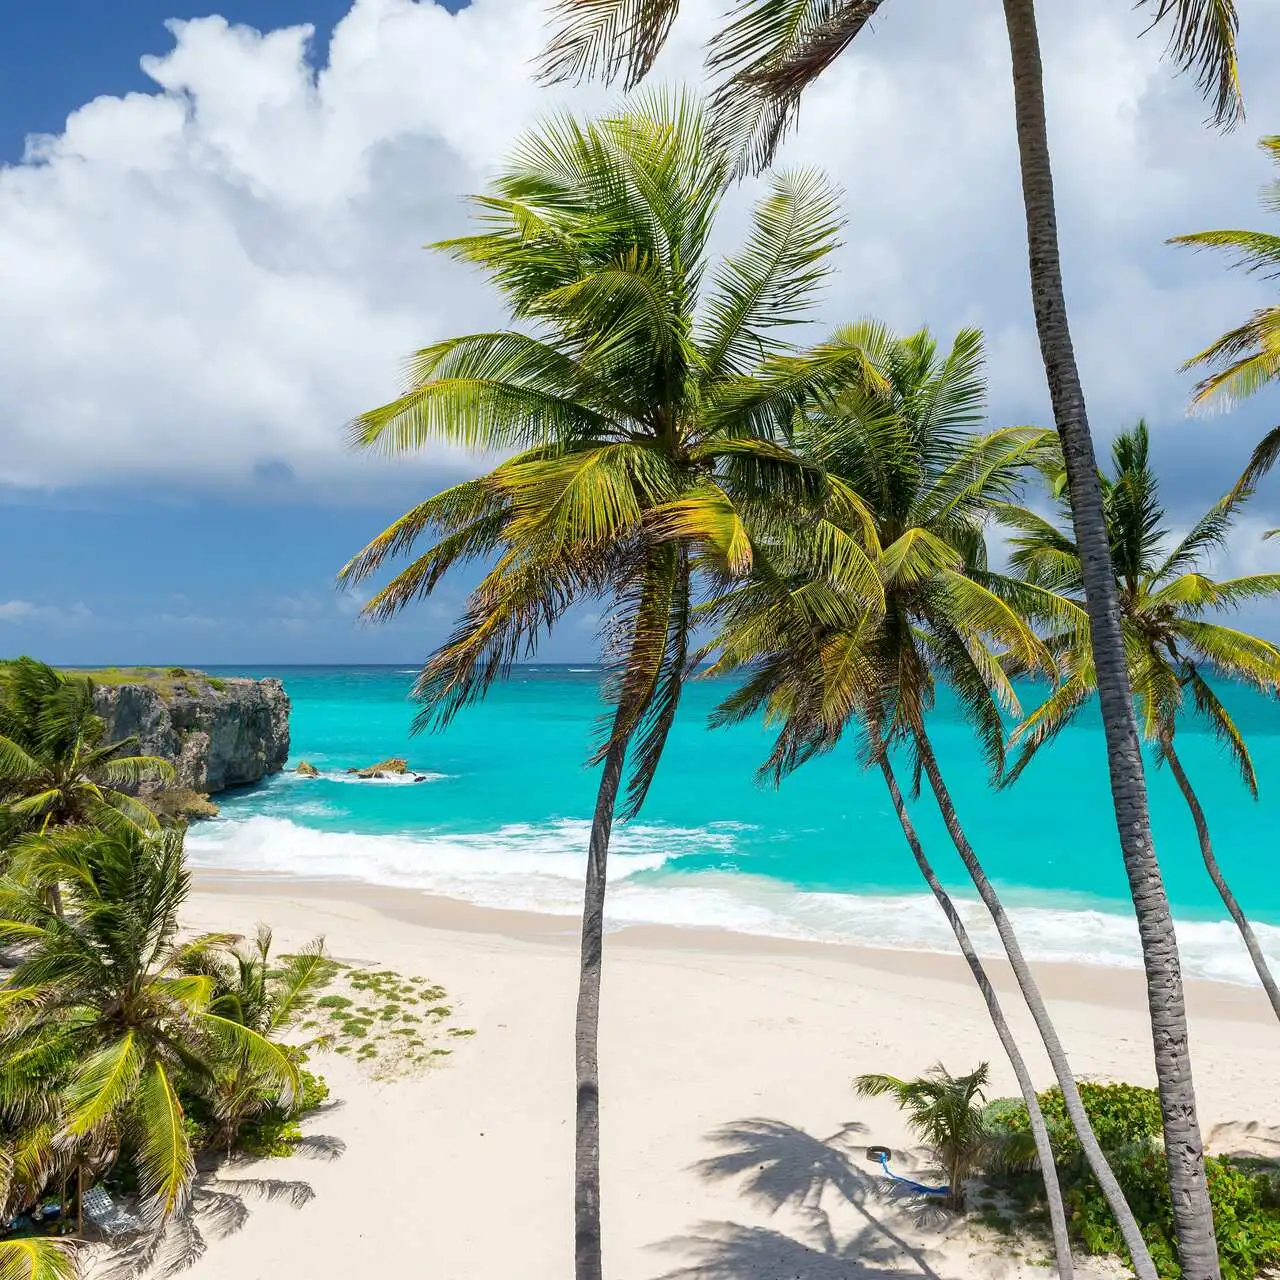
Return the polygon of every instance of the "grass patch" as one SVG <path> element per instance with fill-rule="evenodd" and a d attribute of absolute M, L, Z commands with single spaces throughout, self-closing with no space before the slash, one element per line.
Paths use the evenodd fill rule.
<path fill-rule="evenodd" d="M 328 994 L 315 1003 L 319 1021 L 313 1020 L 312 1027 L 324 1027 L 336 1052 L 345 1054 L 358 1063 L 369 1064 L 376 1078 L 393 1078 L 407 1068 L 424 1069 L 431 1060 L 448 1056 L 453 1051 L 437 1045 L 440 1036 L 463 1040 L 477 1034 L 474 1028 L 445 1026 L 454 1013 L 453 1006 L 442 1002 L 447 994 L 445 988 L 418 977 L 407 977 L 388 969 L 342 966 L 344 971 L 339 979 L 343 993 Z"/>

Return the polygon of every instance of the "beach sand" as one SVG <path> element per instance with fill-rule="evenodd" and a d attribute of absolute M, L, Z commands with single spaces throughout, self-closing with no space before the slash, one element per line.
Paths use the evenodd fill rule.
<path fill-rule="evenodd" d="M 775 941 L 708 930 L 631 927 L 607 937 L 601 1036 L 605 1271 L 611 1280 L 846 1280 L 920 1276 L 933 1280 L 1044 1275 L 1035 1248 L 1016 1250 L 985 1230 L 919 1221 L 880 1194 L 863 1148 L 875 1142 L 903 1151 L 899 1170 L 911 1171 L 910 1139 L 892 1103 L 855 1097 L 849 1080 L 863 1071 L 913 1075 L 941 1060 L 955 1073 L 990 1060 L 994 1096 L 1016 1092 L 983 1005 L 958 958 Z M 306 1180 L 316 1194 L 306 1206 L 250 1201 L 251 1217 L 208 1249 L 189 1274 L 197 1280 L 305 1280 L 409 1274 L 441 1280 L 563 1280 L 572 1274 L 573 1024 L 577 958 L 576 920 L 477 909 L 409 890 L 200 873 L 184 919 L 191 928 L 249 930 L 265 919 L 283 949 L 323 932 L 334 957 L 426 977 L 446 987 L 459 1023 L 477 1030 L 438 1065 L 411 1078 L 380 1080 L 345 1056 L 317 1055 L 339 1105 L 308 1119 L 307 1132 L 342 1138 L 346 1150 L 338 1158 L 236 1163 L 219 1171 L 221 1181 L 252 1177 Z M 1272 1113 L 1279 1033 L 1261 992 L 1211 983 L 1188 984 L 1196 1081 L 1206 1135 L 1221 1149 L 1266 1148 L 1273 1132 L 1248 1126 Z M 1154 1083 L 1141 975 L 1114 969 L 1043 965 L 1037 971 L 1078 1075 Z M 991 969 L 1038 1083 L 1053 1082 L 1006 969 Z M 1115 1274 L 1097 1265 L 1082 1276 Z"/>

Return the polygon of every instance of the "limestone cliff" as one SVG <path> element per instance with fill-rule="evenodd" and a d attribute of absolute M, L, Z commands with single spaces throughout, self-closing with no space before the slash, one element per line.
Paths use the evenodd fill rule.
<path fill-rule="evenodd" d="M 174 765 L 177 775 L 172 786 L 206 794 L 254 782 L 281 769 L 290 752 L 289 700 L 279 679 L 226 678 L 175 670 L 153 680 L 141 674 L 137 682 L 123 681 L 95 686 L 95 711 L 106 720 L 108 741 L 136 735 L 142 753 L 162 757 Z"/>

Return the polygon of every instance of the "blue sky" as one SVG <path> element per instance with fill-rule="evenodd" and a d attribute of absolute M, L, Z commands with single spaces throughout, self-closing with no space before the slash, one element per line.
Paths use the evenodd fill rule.
<path fill-rule="evenodd" d="M 551 95 L 528 82 L 542 16 L 529 0 L 480 0 L 456 17 L 425 0 L 62 1 L 11 7 L 0 79 L 0 593 L 0 654 L 28 651 L 57 662 L 269 663 L 416 660 L 445 633 L 466 581 L 391 627 L 363 628 L 333 584 L 337 567 L 417 496 L 474 469 L 475 461 L 440 451 L 393 465 L 348 453 L 341 426 L 353 414 L 395 393 L 401 360 L 415 345 L 495 322 L 494 304 L 474 277 L 421 251 L 422 244 L 463 226 L 462 195 L 479 188 L 520 127 L 560 102 L 585 108 L 604 100 L 596 88 Z M 1195 92 L 1159 64 L 1160 41 L 1138 39 L 1142 21 L 1112 0 L 1079 0 L 1069 16 L 1047 10 L 1045 40 L 1068 283 L 1087 392 L 1099 436 L 1146 414 L 1176 519 L 1188 522 L 1232 480 L 1257 434 L 1280 418 L 1276 393 L 1224 418 L 1188 423 L 1179 361 L 1268 296 L 1265 286 L 1163 245 L 1167 235 L 1204 226 L 1265 224 L 1255 193 L 1269 175 L 1254 139 L 1280 127 L 1280 84 L 1272 71 L 1280 14 L 1263 0 L 1243 0 L 1249 123 L 1230 138 L 1204 131 Z M 987 332 L 993 421 L 1048 420 L 1030 315 L 998 4 L 967 18 L 946 0 L 896 7 L 811 96 L 785 160 L 826 167 L 845 188 L 850 224 L 823 323 L 874 313 L 900 327 L 980 325 Z M 1280 520 L 1280 478 L 1263 493 L 1222 568 L 1272 569 L 1278 552 L 1258 534 Z M 662 77 L 690 81 L 719 0 L 687 0 Z M 592 654 L 590 620 L 576 617 L 544 656 L 568 661 Z M 725 213 L 726 240 L 740 227 L 749 189 Z M 1280 635 L 1280 619 L 1265 613 L 1257 625 Z"/>

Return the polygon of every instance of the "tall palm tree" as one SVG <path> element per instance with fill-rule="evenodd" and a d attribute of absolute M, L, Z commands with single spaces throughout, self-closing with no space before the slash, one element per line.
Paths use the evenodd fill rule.
<path fill-rule="evenodd" d="M 159 825 L 152 811 L 129 791 L 143 781 L 172 779 L 174 770 L 166 760 L 139 754 L 136 737 L 105 743 L 105 722 L 93 712 L 93 683 L 88 677 L 67 674 L 26 657 L 0 664 L 0 802 L 8 821 L 19 827 L 56 827 L 80 823 L 105 827 L 126 824 L 153 831 Z"/>
<path fill-rule="evenodd" d="M 1252 395 L 1270 383 L 1280 381 L 1280 304 L 1259 308 L 1241 325 L 1234 327 L 1184 364 L 1183 370 L 1199 369 L 1207 373 L 1193 393 L 1193 407 L 1219 402 L 1228 405 Z M 1235 256 L 1234 266 L 1272 278 L 1280 274 L 1280 235 L 1236 229 L 1197 232 L 1172 238 L 1169 243 L 1199 248 L 1222 249 Z M 1250 487 L 1280 459 L 1280 425 L 1268 432 L 1256 448 L 1240 480 L 1240 488 Z M 1280 213 L 1280 177 L 1263 189 L 1262 204 L 1273 213 Z M 1262 138 L 1259 145 L 1280 165 L 1280 134 Z"/>
<path fill-rule="evenodd" d="M 740 509 L 779 499 L 802 505 L 826 494 L 823 476 L 755 426 L 762 400 L 849 375 L 863 352 L 835 344 L 792 356 L 786 370 L 762 388 L 753 378 L 762 360 L 788 352 L 788 328 L 803 319 L 820 289 L 838 230 L 836 197 L 818 173 L 781 174 L 755 209 L 745 242 L 735 254 L 713 262 L 706 246 L 729 174 L 725 160 L 709 143 L 703 111 L 691 100 L 653 97 L 597 122 L 553 119 L 526 137 L 488 195 L 477 198 L 481 230 L 439 247 L 487 272 L 520 328 L 441 341 L 414 356 L 407 392 L 354 423 L 355 443 L 401 454 L 438 441 L 513 455 L 487 473 L 421 502 L 373 541 L 342 570 L 345 581 L 361 581 L 426 535 L 432 543 L 369 602 L 367 615 L 386 619 L 433 590 L 452 567 L 477 557 L 490 565 L 451 638 L 431 655 L 417 680 L 418 727 L 440 728 L 477 699 L 580 600 L 604 605 L 604 653 L 615 674 L 605 688 L 613 711 L 592 760 L 602 765 L 587 855 L 576 1029 L 575 1257 L 578 1280 L 599 1280 L 601 1268 L 597 1043 L 607 856 L 613 819 L 638 812 L 658 764 L 686 677 L 695 578 L 701 571 L 733 577 L 749 570 L 751 551 Z M 875 571 L 856 540 L 844 536 L 832 554 L 852 595 L 878 592 Z"/>
<path fill-rule="evenodd" d="M 1003 0 L 1010 51 L 1033 308 L 1055 423 L 1063 443 L 1077 541 L 1082 549 L 1087 613 L 1097 659 L 1098 684 L 1119 842 L 1139 926 L 1165 1131 L 1166 1151 L 1182 1265 L 1189 1280 L 1217 1280 L 1219 1269 L 1191 1068 L 1181 970 L 1173 922 L 1151 832 L 1141 748 L 1129 689 L 1092 439 L 1066 311 L 1044 100 L 1044 80 L 1034 0 Z M 767 166 L 794 116 L 803 93 L 871 23 L 883 0 L 737 0 L 731 19 L 711 43 L 708 61 L 719 82 L 716 101 L 720 137 L 741 150 L 740 170 Z M 649 73 L 678 12 L 680 0 L 557 0 L 558 20 L 542 62 L 549 80 L 600 74 L 633 87 Z M 1229 127 L 1241 114 L 1236 49 L 1238 22 L 1234 0 L 1137 0 L 1170 34 L 1167 53 L 1212 102 L 1215 121 Z"/>
<path fill-rule="evenodd" d="M 0 988 L 0 1097 L 8 1109 L 45 1107 L 55 1146 L 71 1153 L 78 1175 L 93 1176 L 111 1165 L 126 1144 L 137 1169 L 147 1219 L 157 1230 L 185 1204 L 193 1172 L 193 1154 L 177 1088 L 182 1078 L 208 1079 L 217 1061 L 244 1053 L 287 1100 L 299 1080 L 292 1057 L 264 1036 L 211 1009 L 214 980 L 190 972 L 199 953 L 231 942 L 226 935 L 206 935 L 184 943 L 178 940 L 178 914 L 190 887 L 178 830 L 151 835 L 125 825 L 108 832 L 72 826 L 22 840 L 15 850 L 15 873 L 30 880 L 0 882 L 0 943 L 22 943 L 24 958 Z M 40 885 L 51 877 L 68 885 L 69 909 L 65 917 L 53 912 Z"/>
<path fill-rule="evenodd" d="M 1210 683 L 1209 673 L 1241 681 L 1269 694 L 1280 694 L 1280 649 L 1260 638 L 1210 620 L 1213 612 L 1280 595 L 1280 574 L 1251 575 L 1216 581 L 1205 572 L 1205 560 L 1222 545 L 1251 490 L 1236 490 L 1210 508 L 1175 544 L 1150 463 L 1148 427 L 1142 422 L 1116 438 L 1112 451 L 1113 474 L 1101 478 L 1111 551 L 1128 651 L 1129 670 L 1146 739 L 1156 747 L 1158 760 L 1168 765 L 1191 812 L 1205 866 L 1242 938 L 1275 1013 L 1280 1018 L 1280 991 L 1248 921 L 1214 856 L 1207 820 L 1174 743 L 1179 722 L 1194 714 L 1227 748 L 1252 796 L 1257 797 L 1256 773 L 1245 739 Z M 1022 508 L 1010 508 L 1005 516 L 1012 529 L 1012 563 L 1024 579 L 1083 606 L 1080 553 L 1069 532 L 1069 499 L 1058 484 L 1060 521 L 1056 524 Z M 1013 782 L 1037 751 L 1063 730 L 1096 692 L 1096 673 L 1088 631 L 1076 624 L 1049 639 L 1062 670 L 1063 682 L 1014 732 L 1022 752 L 1006 779 Z"/>
<path fill-rule="evenodd" d="M 860 332 L 877 379 L 866 378 L 816 408 L 800 408 L 777 428 L 792 435 L 796 449 L 826 471 L 831 488 L 869 517 L 884 603 L 875 610 L 841 598 L 812 563 L 813 534 L 784 542 L 768 527 L 753 578 L 730 589 L 710 610 L 718 620 L 716 673 L 748 668 L 748 681 L 719 708 L 719 722 L 737 721 L 762 709 L 782 729 L 766 769 L 779 776 L 837 743 L 849 725 L 860 722 L 869 741 L 868 760 L 880 767 L 917 864 L 949 919 L 968 960 L 971 949 L 910 825 L 889 763 L 888 748 L 900 742 L 914 758 L 917 787 L 925 774 L 972 881 L 990 914 L 1061 1086 L 1071 1121 L 1144 1277 L 1156 1276 L 1141 1231 L 1094 1135 L 1067 1057 L 1001 902 L 964 833 L 930 743 L 927 721 L 940 679 L 952 688 L 996 776 L 1005 757 L 1002 709 L 1017 709 L 1017 697 L 991 646 L 1015 653 L 1026 668 L 1052 670 L 1051 656 L 1008 597 L 1034 596 L 1043 611 L 1058 602 L 1051 593 L 1005 581 L 987 567 L 983 529 L 994 507 L 1010 505 L 1030 464 L 1042 462 L 1053 433 L 1013 427 L 977 436 L 985 399 L 980 335 L 965 330 L 944 359 L 925 331 L 902 340 L 869 325 Z M 992 995 L 987 1004 L 1026 1098 L 1035 1093 Z M 1047 1131 L 1037 1135 L 1047 1176 L 1054 1172 Z M 972 958 L 969 964 L 985 996 L 989 985 Z"/>
<path fill-rule="evenodd" d="M 854 1081 L 855 1091 L 862 1097 L 891 1096 L 907 1115 L 907 1123 L 933 1154 L 948 1182 L 947 1207 L 962 1213 L 965 1207 L 967 1181 L 981 1166 L 993 1146 L 984 1113 L 985 1089 L 989 1082 L 989 1065 L 983 1062 L 972 1072 L 955 1078 L 940 1064 L 922 1076 L 905 1079 L 882 1073 L 860 1074 Z"/>

